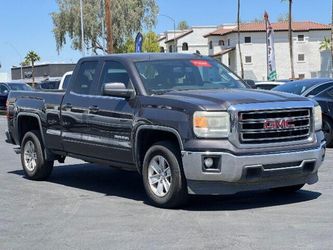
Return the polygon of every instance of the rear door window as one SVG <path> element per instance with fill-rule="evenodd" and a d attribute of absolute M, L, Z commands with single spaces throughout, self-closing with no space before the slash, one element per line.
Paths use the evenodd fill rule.
<path fill-rule="evenodd" d="M 78 74 L 77 73 L 76 78 L 72 86 L 73 86 L 71 91 L 78 94 L 88 95 L 92 95 L 93 94 L 94 84 L 96 76 L 98 64 L 98 61 L 86 61 L 81 63 Z"/>

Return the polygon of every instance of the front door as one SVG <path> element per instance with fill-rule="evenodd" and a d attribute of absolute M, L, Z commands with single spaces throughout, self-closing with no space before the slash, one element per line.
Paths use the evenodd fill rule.
<path fill-rule="evenodd" d="M 88 100 L 90 109 L 87 119 L 88 130 L 87 131 L 86 138 L 90 140 L 91 144 L 90 151 L 96 158 L 102 159 L 118 163 L 133 164 L 131 132 L 133 127 L 135 108 L 135 99 L 129 99 L 107 96 L 103 96 L 102 90 L 105 83 L 123 83 L 129 88 L 133 88 L 128 71 L 120 62 L 112 61 L 105 61 L 101 72 L 101 76 L 98 85 L 97 94 Z"/>

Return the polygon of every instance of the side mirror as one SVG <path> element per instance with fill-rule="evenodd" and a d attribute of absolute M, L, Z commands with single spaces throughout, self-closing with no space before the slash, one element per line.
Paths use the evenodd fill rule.
<path fill-rule="evenodd" d="M 128 99 L 134 96 L 134 90 L 132 89 L 127 89 L 124 83 L 105 83 L 103 87 L 103 95 L 105 96 L 120 97 Z"/>
<path fill-rule="evenodd" d="M 256 89 L 255 82 L 252 80 L 248 79 L 244 79 L 244 82 L 249 86 L 254 89 Z"/>

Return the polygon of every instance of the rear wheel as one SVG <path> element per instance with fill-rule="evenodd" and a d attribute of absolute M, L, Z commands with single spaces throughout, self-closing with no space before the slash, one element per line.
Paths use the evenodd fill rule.
<path fill-rule="evenodd" d="M 48 178 L 52 171 L 53 167 L 54 161 L 47 161 L 44 156 L 44 148 L 39 131 L 30 131 L 26 133 L 22 141 L 21 148 L 21 161 L 22 165 L 25 175 L 28 179 L 37 180 L 44 180 Z"/>
<path fill-rule="evenodd" d="M 275 188 L 271 189 L 273 192 L 284 193 L 292 193 L 296 192 L 301 189 L 302 189 L 305 184 L 298 184 L 300 185 L 296 185 L 284 187 Z"/>
<path fill-rule="evenodd" d="M 333 126 L 332 122 L 328 119 L 329 118 L 323 117 L 323 124 L 322 129 L 324 133 L 325 139 L 328 146 L 332 146 L 333 134 Z"/>
<path fill-rule="evenodd" d="M 153 145 L 147 152 L 144 159 L 142 174 L 144 186 L 149 199 L 155 206 L 166 208 L 173 208 L 178 207 L 186 203 L 188 194 L 187 193 L 187 187 L 185 178 L 182 169 L 179 154 L 175 149 L 175 145 L 167 141 L 163 141 Z"/>

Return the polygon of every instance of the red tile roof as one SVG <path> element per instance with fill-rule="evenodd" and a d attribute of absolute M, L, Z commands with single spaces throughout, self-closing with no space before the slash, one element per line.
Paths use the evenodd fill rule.
<path fill-rule="evenodd" d="M 322 24 L 309 21 L 306 21 L 302 22 L 293 22 L 292 25 L 292 30 L 295 31 L 300 31 L 321 30 L 329 30 L 331 29 L 330 25 Z M 240 31 L 243 32 L 263 32 L 267 29 L 266 28 L 264 21 L 259 23 L 244 23 L 240 24 Z M 204 36 L 204 37 L 213 36 L 222 36 L 230 33 L 237 32 L 237 27 L 234 28 L 222 27 Z M 273 23 L 271 24 L 274 31 L 287 31 L 288 29 L 288 22 L 279 22 L 277 23 Z"/>
<path fill-rule="evenodd" d="M 189 34 L 193 32 L 193 30 L 188 30 L 184 32 L 185 33 L 180 34 L 174 38 L 173 37 L 171 38 L 164 43 L 166 43 L 173 42 L 171 41 L 177 40 L 188 35 Z"/>

